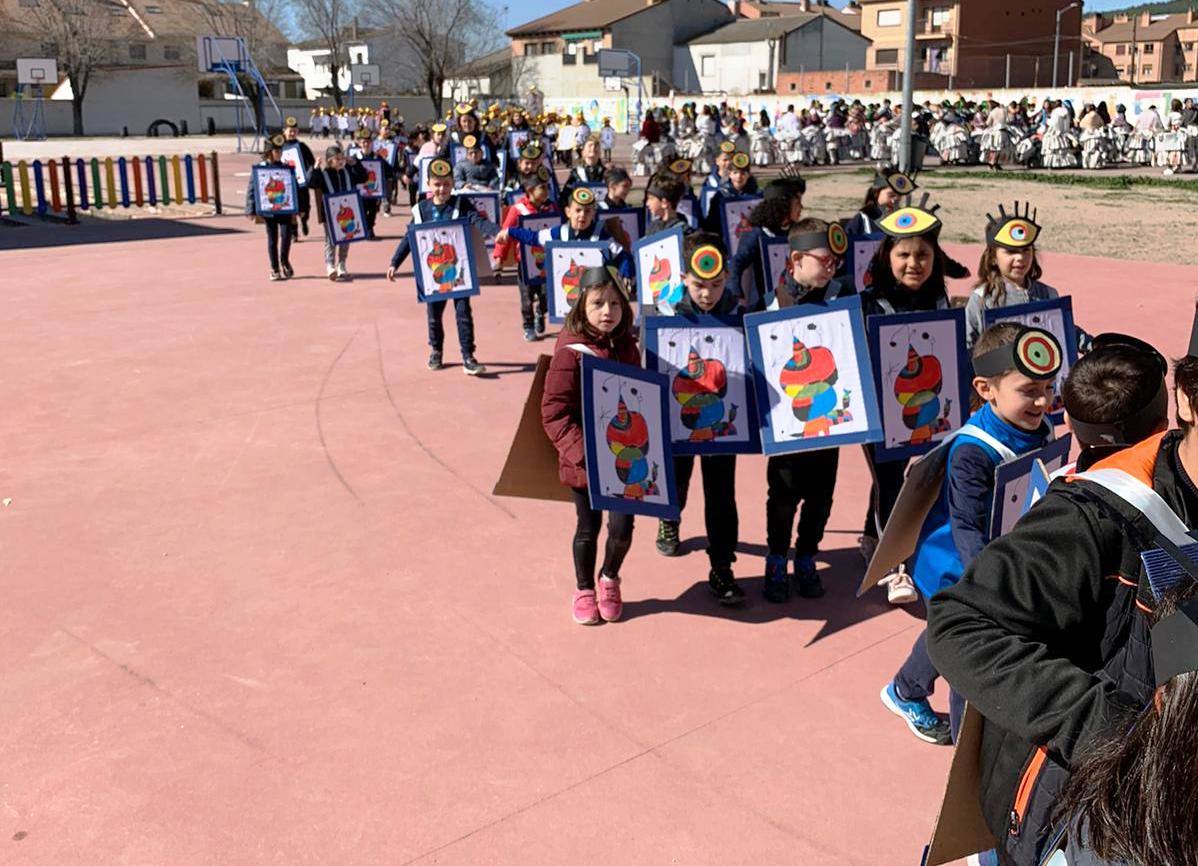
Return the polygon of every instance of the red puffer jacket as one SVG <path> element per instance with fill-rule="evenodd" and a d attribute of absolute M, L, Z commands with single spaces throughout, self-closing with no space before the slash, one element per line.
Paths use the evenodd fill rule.
<path fill-rule="evenodd" d="M 543 428 L 559 453 L 559 478 L 564 485 L 575 488 L 587 488 L 584 437 L 582 423 L 580 359 L 582 353 L 567 347 L 573 344 L 580 344 L 589 348 L 597 357 L 640 367 L 640 356 L 635 333 L 630 333 L 614 343 L 607 339 L 594 341 L 583 335 L 563 330 L 558 336 L 553 357 L 547 374 L 541 410 Z"/>

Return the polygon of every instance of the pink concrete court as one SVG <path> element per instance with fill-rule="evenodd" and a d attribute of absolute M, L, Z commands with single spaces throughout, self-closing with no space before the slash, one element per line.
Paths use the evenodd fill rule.
<path fill-rule="evenodd" d="M 706 595 L 699 484 L 682 526 L 690 554 L 668 561 L 653 551 L 654 522 L 641 519 L 625 570 L 626 622 L 586 630 L 569 621 L 571 508 L 491 496 L 540 351 L 521 340 L 515 286 L 488 287 L 475 305 L 480 358 L 495 375 L 479 380 L 425 369 L 425 320 L 410 277 L 391 285 L 381 277 L 403 219 L 380 221 L 387 242 L 354 245 L 349 285 L 324 280 L 319 243 L 309 240 L 292 253 L 300 280 L 268 283 L 261 229 L 233 216 L 197 224 L 239 232 L 0 252 L 5 326 L 4 427 L 0 484 L 4 601 L 0 608 L 0 863 L 60 864 L 916 864 L 931 827 L 951 754 L 916 741 L 877 698 L 922 626 L 914 612 L 890 608 L 880 594 L 852 599 L 861 568 L 855 547 L 867 490 L 860 452 L 846 453 L 823 564 L 827 598 L 774 607 L 759 600 L 764 539 L 764 458 L 740 461 L 742 553 L 737 566 L 753 603 L 743 612 L 717 610 Z M 1092 332 L 1120 328 L 1149 338 L 1171 355 L 1184 348 L 1198 269 L 1046 254 L 1046 279 L 1074 296 L 1078 321 Z M 6 243 L 26 244 L 67 229 L 0 229 Z M 458 359 L 450 311 L 446 358 Z M 976 262 L 976 248 L 956 248 L 963 261 Z"/>

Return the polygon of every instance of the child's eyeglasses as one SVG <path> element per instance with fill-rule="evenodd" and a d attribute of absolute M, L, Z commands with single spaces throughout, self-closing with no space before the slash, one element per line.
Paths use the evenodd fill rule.
<path fill-rule="evenodd" d="M 825 268 L 832 269 L 838 267 L 841 261 L 841 256 L 833 255 L 824 256 L 808 252 L 803 254 L 814 259 Z"/>

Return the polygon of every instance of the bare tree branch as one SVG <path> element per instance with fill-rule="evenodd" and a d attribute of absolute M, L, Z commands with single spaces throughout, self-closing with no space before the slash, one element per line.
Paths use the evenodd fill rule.
<path fill-rule="evenodd" d="M 349 26 L 354 20 L 359 11 L 358 0 L 295 0 L 299 28 L 322 44 L 328 50 L 333 99 L 338 108 L 343 104 L 339 80 L 340 71 L 349 64 L 348 46 L 351 36 Z"/>

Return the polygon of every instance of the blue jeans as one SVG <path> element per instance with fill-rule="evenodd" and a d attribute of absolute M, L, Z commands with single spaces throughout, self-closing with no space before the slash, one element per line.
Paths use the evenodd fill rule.
<path fill-rule="evenodd" d="M 473 322 L 469 296 L 453 299 L 459 341 L 464 358 L 473 357 L 475 348 Z M 434 351 L 442 352 L 444 337 L 443 317 L 446 306 L 450 301 L 431 301 L 426 304 L 427 309 L 429 344 Z"/>

